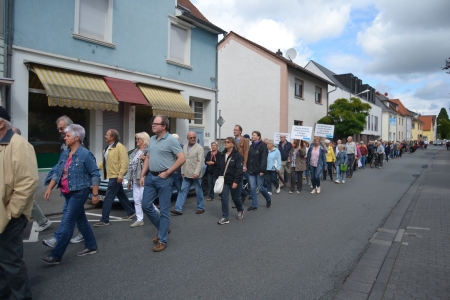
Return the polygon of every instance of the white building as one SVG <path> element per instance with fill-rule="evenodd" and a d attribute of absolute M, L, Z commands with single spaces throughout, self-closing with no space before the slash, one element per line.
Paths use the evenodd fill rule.
<path fill-rule="evenodd" d="M 336 100 L 340 98 L 344 98 L 349 99 L 353 97 L 358 97 L 365 103 L 367 103 L 371 105 L 370 115 L 367 117 L 366 128 L 362 131 L 360 135 L 353 137 L 358 141 L 363 141 L 367 143 L 370 140 L 378 139 L 382 133 L 382 112 L 381 107 L 377 106 L 375 100 L 375 89 L 367 84 L 363 84 L 362 80 L 352 74 L 337 74 L 326 68 L 314 61 L 310 61 L 304 68 L 331 82 L 337 87 L 334 91 L 330 85 L 329 88 L 329 106 Z"/>
<path fill-rule="evenodd" d="M 238 124 L 242 126 L 245 133 L 251 134 L 254 130 L 260 131 L 263 138 L 273 139 L 275 132 L 290 133 L 292 125 L 300 125 L 314 127 L 317 120 L 327 115 L 328 103 L 328 86 L 333 86 L 332 82 L 322 78 L 285 58 L 279 52 L 275 53 L 231 31 L 218 45 L 218 67 L 219 109 L 226 122 L 222 127 L 221 138 L 232 135 L 234 126 Z"/>

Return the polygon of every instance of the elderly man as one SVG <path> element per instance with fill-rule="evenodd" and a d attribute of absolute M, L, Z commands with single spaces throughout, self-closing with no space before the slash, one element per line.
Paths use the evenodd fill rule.
<path fill-rule="evenodd" d="M 348 178 L 352 178 L 353 172 L 354 171 L 353 167 L 355 159 L 355 157 L 357 154 L 356 144 L 353 141 L 352 137 L 350 135 L 347 139 L 346 148 L 346 150 L 348 158 L 348 167 L 346 177 Z"/>
<path fill-rule="evenodd" d="M 0 106 L 0 194 L 2 198 L 0 204 L 0 299 L 32 299 L 30 285 L 28 279 L 26 266 L 23 260 L 23 232 L 28 222 L 33 204 L 34 194 L 38 186 L 39 179 L 36 156 L 34 149 L 25 139 L 11 130 L 10 116 L 6 110 Z"/>
<path fill-rule="evenodd" d="M 286 135 L 282 134 L 280 136 L 280 141 L 278 147 L 279 150 L 281 155 L 281 159 L 282 163 L 281 164 L 281 168 L 280 172 L 283 177 L 284 177 L 284 181 L 283 185 L 287 185 L 289 182 L 289 178 L 288 178 L 290 174 L 289 166 L 287 163 L 288 158 L 292 145 L 289 141 L 286 140 Z"/>
<path fill-rule="evenodd" d="M 181 190 L 177 197 L 175 208 L 170 211 L 175 215 L 182 215 L 183 209 L 187 195 L 191 186 L 194 185 L 196 191 L 197 201 L 197 209 L 196 214 L 200 214 L 204 213 L 204 201 L 203 190 L 201 185 L 202 169 L 204 157 L 204 152 L 203 148 L 197 141 L 196 133 L 191 131 L 187 134 L 188 144 L 183 146 L 183 151 L 186 161 L 181 168 L 181 173 L 183 178 Z"/>
<path fill-rule="evenodd" d="M 116 129 L 109 129 L 106 133 L 105 137 L 107 145 L 103 152 L 103 158 L 98 166 L 102 173 L 102 178 L 109 180 L 102 208 L 102 216 L 99 222 L 94 224 L 95 227 L 101 227 L 109 225 L 109 217 L 115 197 L 117 197 L 122 206 L 128 214 L 121 219 L 126 220 L 131 220 L 135 215 L 135 210 L 124 191 L 122 183 L 124 177 L 128 170 L 128 164 L 129 162 L 127 150 L 124 145 L 119 142 L 120 139 L 119 134 Z"/>
<path fill-rule="evenodd" d="M 168 131 L 170 126 L 168 117 L 162 115 L 157 115 L 152 121 L 152 130 L 155 135 L 151 137 L 149 147 L 149 152 L 144 162 L 140 180 L 141 186 L 144 186 L 143 203 L 143 210 L 152 223 L 158 229 L 158 235 L 152 240 L 156 244 L 152 251 L 157 252 L 163 251 L 167 246 L 167 237 L 169 232 L 170 218 L 170 204 L 172 193 L 174 176 L 172 174 L 186 161 L 181 147 L 177 139 L 172 136 Z M 159 197 L 160 209 L 160 215 L 154 208 L 153 204 L 156 197 Z M 148 157 L 152 157 L 151 161 Z"/>

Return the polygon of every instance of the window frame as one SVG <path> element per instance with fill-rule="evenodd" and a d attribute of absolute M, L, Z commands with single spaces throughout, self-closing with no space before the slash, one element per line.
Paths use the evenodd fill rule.
<path fill-rule="evenodd" d="M 174 65 L 189 69 L 192 69 L 191 62 L 191 58 L 192 36 L 192 29 L 196 27 L 173 16 L 169 15 L 168 26 L 168 44 L 166 62 Z M 181 62 L 171 59 L 170 53 L 171 39 L 171 26 L 176 26 L 187 31 L 187 43 L 185 57 L 185 61 Z"/>
<path fill-rule="evenodd" d="M 318 104 L 322 104 L 322 88 L 318 86 L 315 86 L 315 103 Z M 316 90 L 317 88 L 320 89 L 319 97 L 319 101 L 317 101 L 317 94 Z"/>
<path fill-rule="evenodd" d="M 189 105 L 194 112 L 194 119 L 190 120 L 189 121 L 189 125 L 192 126 L 204 127 L 205 125 L 205 101 L 203 101 L 195 99 L 190 99 L 189 101 Z M 195 110 L 195 104 L 197 103 L 201 103 L 202 105 L 202 118 L 200 119 L 196 119 L 195 116 L 197 113 Z M 195 120 L 201 120 L 201 124 L 199 124 L 195 123 Z"/>
<path fill-rule="evenodd" d="M 303 126 L 303 123 L 305 123 L 301 120 L 294 120 L 294 126 Z"/>
<path fill-rule="evenodd" d="M 113 0 L 104 0 L 108 2 L 108 8 L 106 14 L 105 31 L 104 35 L 106 40 L 102 41 L 91 37 L 79 34 L 80 18 L 80 10 L 81 0 L 75 0 L 74 28 L 73 30 L 72 37 L 78 39 L 97 44 L 107 47 L 115 49 L 116 45 L 112 43 L 113 17 Z"/>
<path fill-rule="evenodd" d="M 304 99 L 304 81 L 298 78 L 295 78 L 294 81 L 294 96 L 297 98 Z M 298 83 L 297 82 L 298 80 L 301 84 L 300 83 L 301 89 L 301 94 L 299 95 L 297 95 L 297 88 L 296 88 Z"/>

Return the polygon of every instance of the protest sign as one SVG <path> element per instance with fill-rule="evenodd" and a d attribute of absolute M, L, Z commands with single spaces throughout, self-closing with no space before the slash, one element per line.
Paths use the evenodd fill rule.
<path fill-rule="evenodd" d="M 325 137 L 329 139 L 333 138 L 334 134 L 334 125 L 318 124 L 317 125 L 316 123 L 314 136 Z"/>
<path fill-rule="evenodd" d="M 293 125 L 292 127 L 290 139 L 299 139 L 307 141 L 311 141 L 312 131 L 312 127 L 303 126 L 299 126 Z"/>

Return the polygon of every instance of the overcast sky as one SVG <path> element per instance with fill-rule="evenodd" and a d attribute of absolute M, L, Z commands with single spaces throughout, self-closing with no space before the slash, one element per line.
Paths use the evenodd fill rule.
<path fill-rule="evenodd" d="M 441 107 L 450 108 L 450 76 L 442 70 L 446 59 L 450 57 L 450 0 L 347 0 L 343 1 L 269 0 L 191 0 L 209 21 L 227 31 L 233 31 L 275 52 L 279 48 L 284 52 L 291 47 L 297 49 L 298 55 L 295 62 L 303 67 L 312 59 L 338 74 L 352 73 L 382 93 L 388 92 L 390 98 L 399 98 L 408 109 L 423 114 L 438 114 Z"/>

